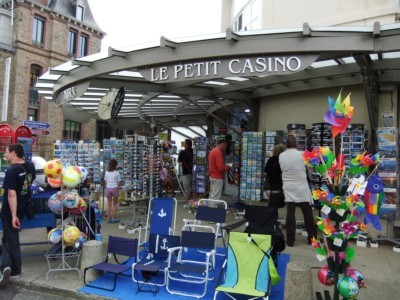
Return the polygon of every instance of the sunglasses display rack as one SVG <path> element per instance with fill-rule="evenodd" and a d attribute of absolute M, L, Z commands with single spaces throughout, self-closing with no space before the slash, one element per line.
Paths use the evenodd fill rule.
<path fill-rule="evenodd" d="M 298 145 L 298 150 L 303 151 L 306 149 L 307 136 L 306 125 L 304 124 L 287 124 L 287 128 L 286 137 L 291 135 L 296 137 L 296 138 Z"/>
<path fill-rule="evenodd" d="M 193 145 L 193 160 L 192 189 L 196 194 L 201 195 L 208 193 L 208 163 L 207 165 L 208 139 L 205 137 L 195 137 Z"/>
<path fill-rule="evenodd" d="M 263 167 L 263 161 L 260 157 L 260 154 L 264 153 L 265 136 L 265 132 L 243 132 L 242 137 L 241 149 L 240 190 L 240 201 L 260 201 L 262 197 Z"/>
<path fill-rule="evenodd" d="M 313 123 L 311 131 L 311 146 L 314 147 L 324 147 L 328 147 L 332 150 L 332 128 L 331 124 L 322 122 L 320 123 Z M 313 170 L 310 174 L 310 184 L 311 188 L 317 188 L 321 187 L 322 183 L 322 179 L 317 172 Z"/>
<path fill-rule="evenodd" d="M 166 147 L 162 146 L 160 148 L 160 155 L 162 163 L 162 168 L 164 168 L 168 171 L 168 175 L 160 188 L 163 193 L 166 197 L 172 197 L 172 199 L 175 195 L 174 193 L 173 183 L 173 179 L 175 176 L 175 172 L 173 159 L 169 153 L 169 148 L 164 148 Z M 161 165 L 160 167 L 160 173 L 161 171 Z"/>
<path fill-rule="evenodd" d="M 53 155 L 54 159 L 59 159 L 63 166 L 67 166 L 74 165 L 85 167 L 88 172 L 87 178 L 94 183 L 100 183 L 101 179 L 100 168 L 100 154 L 99 143 L 92 141 L 84 141 L 74 142 L 61 140 L 57 140 L 54 144 L 54 150 Z"/>

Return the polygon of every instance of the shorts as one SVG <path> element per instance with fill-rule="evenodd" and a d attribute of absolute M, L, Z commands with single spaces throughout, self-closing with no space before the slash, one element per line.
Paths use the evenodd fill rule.
<path fill-rule="evenodd" d="M 106 193 L 105 193 L 107 198 L 109 199 L 114 198 L 114 199 L 118 199 L 119 193 L 119 188 L 117 187 L 113 188 L 106 188 Z"/>
<path fill-rule="evenodd" d="M 192 174 L 188 174 L 186 175 L 182 175 L 182 180 L 183 188 L 185 192 L 191 192 L 192 190 Z"/>

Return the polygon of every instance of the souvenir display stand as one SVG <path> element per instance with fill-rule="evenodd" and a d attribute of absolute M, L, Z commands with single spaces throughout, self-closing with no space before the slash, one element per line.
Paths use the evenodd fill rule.
<path fill-rule="evenodd" d="M 370 154 L 360 151 L 363 147 L 363 141 L 365 137 L 362 132 L 358 132 L 354 140 L 344 141 L 344 137 L 349 136 L 345 133 L 354 113 L 354 109 L 350 104 L 350 94 L 342 101 L 341 92 L 335 101 L 329 96 L 329 108 L 323 120 L 332 125 L 332 140 L 340 141 L 332 144 L 332 150 L 328 147 L 315 147 L 311 150 L 304 151 L 303 156 L 306 165 L 317 172 L 322 177 L 323 183 L 320 188 L 313 188 L 312 193 L 314 200 L 321 203 L 322 216 L 317 218 L 317 226 L 324 233 L 324 238 L 320 239 L 313 238 L 311 242 L 317 253 L 317 258 L 320 262 L 326 261 L 326 265 L 320 268 L 318 272 L 318 281 L 327 286 L 333 286 L 334 291 L 333 300 L 338 300 L 341 295 L 345 299 L 355 299 L 361 288 L 365 286 L 365 278 L 359 270 L 351 268 L 350 263 L 356 256 L 354 247 L 348 242 L 352 239 L 357 239 L 370 225 L 379 230 L 383 229 L 378 218 L 384 197 L 382 180 L 376 172 L 381 161 L 380 153 Z M 354 150 L 355 157 L 344 158 L 344 143 L 355 143 Z M 317 300 L 323 299 L 321 293 L 317 291 Z"/>
<path fill-rule="evenodd" d="M 193 171 L 192 190 L 198 195 L 203 195 L 208 193 L 208 171 L 207 154 L 209 150 L 208 143 L 208 139 L 205 137 L 195 137 L 193 145 Z"/>
<path fill-rule="evenodd" d="M 386 198 L 384 203 L 381 208 L 381 214 L 383 218 L 385 218 L 387 223 L 385 236 L 377 236 L 376 241 L 385 240 L 397 245 L 392 249 L 397 252 L 400 252 L 400 238 L 395 238 L 393 232 L 395 222 L 399 220 L 399 188 L 398 173 L 399 169 L 398 160 L 398 145 L 399 141 L 398 130 L 394 127 L 382 127 L 377 130 L 378 144 L 378 150 L 382 157 L 381 162 L 378 167 L 378 171 L 383 183 L 383 189 Z"/>
<path fill-rule="evenodd" d="M 87 171 L 87 177 L 91 182 L 95 184 L 99 184 L 101 180 L 100 167 L 100 150 L 98 142 L 88 141 L 77 141 L 79 142 L 63 141 L 57 140 L 54 144 L 54 159 L 59 159 L 63 166 L 79 166 L 84 167 Z"/>
<path fill-rule="evenodd" d="M 50 202 L 58 206 L 58 209 L 61 216 L 60 226 L 50 231 L 48 235 L 49 242 L 53 244 L 52 248 L 45 254 L 49 269 L 46 275 L 47 281 L 51 272 L 68 271 L 77 271 L 80 276 L 79 262 L 81 255 L 81 248 L 82 244 L 88 237 L 79 230 L 75 225 L 78 216 L 82 218 L 87 226 L 84 228 L 87 228 L 92 236 L 96 235 L 92 229 L 88 220 L 85 215 L 87 205 L 84 199 L 80 198 L 78 192 L 75 190 L 69 189 L 67 190 L 63 190 L 53 195 L 53 200 Z M 68 215 L 68 218 L 63 219 L 67 211 Z"/>

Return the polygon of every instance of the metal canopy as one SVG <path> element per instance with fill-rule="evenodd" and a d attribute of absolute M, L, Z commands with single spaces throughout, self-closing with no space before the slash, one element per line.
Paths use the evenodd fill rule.
<path fill-rule="evenodd" d="M 252 106 L 252 101 L 274 95 L 359 84 L 364 86 L 370 117 L 371 126 L 375 126 L 376 113 L 375 108 L 377 99 L 373 98 L 380 86 L 400 82 L 400 24 L 382 25 L 377 24 L 367 27 L 311 27 L 306 24 L 301 28 L 294 29 L 235 32 L 228 31 L 220 34 L 193 38 L 188 38 L 169 40 L 161 36 L 160 43 L 114 49 L 110 48 L 107 53 L 100 53 L 70 61 L 52 69 L 41 77 L 36 85 L 40 95 L 57 102 L 61 107 L 68 107 L 68 117 L 80 116 L 79 120 L 94 118 L 98 119 L 97 113 L 99 101 L 110 89 L 124 87 L 126 91 L 125 101 L 117 118 L 109 121 L 112 126 L 130 129 L 159 124 L 171 127 L 176 126 L 199 126 L 207 124 L 207 117 L 212 117 L 218 120 L 217 113 L 220 110 L 239 113 Z M 197 62 L 209 62 L 226 60 L 237 61 L 251 57 L 267 57 L 274 56 L 290 56 L 301 55 L 312 61 L 304 70 L 282 74 L 258 74 L 229 76 L 188 78 L 171 82 L 166 82 L 148 79 L 149 73 L 167 66 L 187 66 L 194 69 Z M 212 63 L 206 71 L 212 73 Z M 161 70 L 157 76 L 163 77 Z"/>

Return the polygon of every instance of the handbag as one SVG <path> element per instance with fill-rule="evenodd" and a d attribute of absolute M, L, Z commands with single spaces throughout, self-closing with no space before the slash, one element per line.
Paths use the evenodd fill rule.
<path fill-rule="evenodd" d="M 285 202 L 285 198 L 284 194 L 282 190 L 278 191 L 271 191 L 269 200 L 268 205 L 270 207 L 274 207 L 281 208 L 285 207 L 286 203 Z"/>

